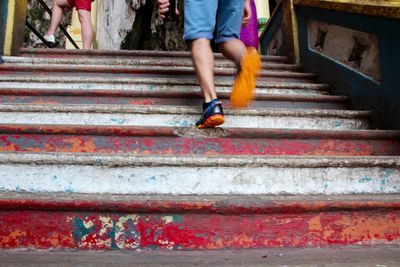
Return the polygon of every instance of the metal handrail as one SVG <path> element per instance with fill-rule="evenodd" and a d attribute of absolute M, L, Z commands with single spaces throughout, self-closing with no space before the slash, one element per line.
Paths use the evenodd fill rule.
<path fill-rule="evenodd" d="M 43 42 L 47 47 L 51 47 L 47 44 L 49 43 L 44 39 L 43 35 L 32 26 L 32 24 L 27 21 L 25 22 L 26 26 Z M 60 23 L 59 27 L 60 29 L 72 44 L 76 49 L 79 49 L 79 47 L 72 38 L 63 26 Z M 51 10 L 43 0 L 37 0 L 39 3 L 45 10 L 50 16 L 52 16 L 52 12 Z"/>

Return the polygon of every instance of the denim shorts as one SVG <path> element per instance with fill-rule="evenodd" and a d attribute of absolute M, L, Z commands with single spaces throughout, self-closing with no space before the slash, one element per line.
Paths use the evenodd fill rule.
<path fill-rule="evenodd" d="M 201 38 L 214 39 L 215 43 L 222 43 L 232 39 L 239 39 L 240 35 L 241 25 L 243 16 L 244 0 L 184 0 L 185 4 L 184 10 L 185 14 L 184 35 L 184 40 L 188 41 Z"/>

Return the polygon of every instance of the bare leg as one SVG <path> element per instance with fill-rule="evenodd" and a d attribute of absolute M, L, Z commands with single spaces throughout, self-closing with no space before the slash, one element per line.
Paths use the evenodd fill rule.
<path fill-rule="evenodd" d="M 256 80 L 258 76 L 261 66 L 260 58 L 257 52 L 254 48 L 247 48 L 239 39 L 233 39 L 219 45 L 220 49 L 225 56 L 235 62 L 240 72 L 238 74 L 233 85 L 230 100 L 230 104 L 231 108 L 244 108 L 248 107 L 250 103 L 254 98 L 255 89 L 256 85 Z"/>
<path fill-rule="evenodd" d="M 91 15 L 90 11 L 80 9 L 79 11 L 78 9 L 78 14 L 81 25 L 81 29 L 83 44 L 83 49 L 91 49 L 93 37 L 93 30 L 91 20 Z"/>
<path fill-rule="evenodd" d="M 196 75 L 201 87 L 204 96 L 205 102 L 209 102 L 212 100 L 217 98 L 214 85 L 214 56 L 210 44 L 210 40 L 203 38 L 199 39 L 193 40 L 191 44 L 192 58 L 194 64 Z"/>
<path fill-rule="evenodd" d="M 54 35 L 63 17 L 63 8 L 69 7 L 69 4 L 67 0 L 54 0 L 53 4 L 51 21 L 50 24 L 49 28 L 46 34 L 47 35 Z"/>
<path fill-rule="evenodd" d="M 246 47 L 243 43 L 243 42 L 238 39 L 233 39 L 226 42 L 219 44 L 219 48 L 225 57 L 233 61 L 238 66 L 239 66 L 242 59 L 246 53 Z"/>

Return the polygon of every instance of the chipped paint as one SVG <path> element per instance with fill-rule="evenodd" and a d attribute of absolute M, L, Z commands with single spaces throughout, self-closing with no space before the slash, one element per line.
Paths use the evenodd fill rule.
<path fill-rule="evenodd" d="M 91 213 L 85 214 L 74 212 L 11 211 L 0 213 L 0 233 L 3 238 L 0 241 L 0 248 L 36 248 L 40 249 L 57 248 L 67 248 L 113 250 L 148 250 L 161 249 L 166 250 L 241 248 L 285 247 L 296 247 L 362 244 L 384 244 L 400 241 L 400 211 L 391 211 L 369 212 L 365 211 L 355 212 L 331 212 L 294 214 L 244 215 L 194 214 L 166 215 L 142 214 L 101 214 Z M 180 220 L 174 220 L 177 215 Z"/>
<path fill-rule="evenodd" d="M 389 140 L 325 139 L 302 139 L 295 136 L 291 139 L 279 138 L 274 139 L 266 138 L 213 138 L 207 137 L 203 138 L 195 137 L 169 137 L 157 136 L 151 137 L 129 136 L 74 135 L 18 134 L 0 134 L 0 151 L 33 152 L 85 153 L 119 153 L 169 155 L 194 154 L 217 155 L 221 154 L 228 155 L 321 155 L 344 156 L 356 155 L 360 156 L 375 155 L 400 155 L 400 141 L 387 139 Z"/>

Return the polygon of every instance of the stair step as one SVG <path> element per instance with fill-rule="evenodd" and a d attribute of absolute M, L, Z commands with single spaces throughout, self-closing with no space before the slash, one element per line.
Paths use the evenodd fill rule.
<path fill-rule="evenodd" d="M 112 77 L 108 78 L 100 77 L 75 77 L 73 78 L 61 76 L 50 77 L 36 76 L 0 76 L 0 89 L 2 94 L 9 94 L 7 90 L 18 89 L 28 89 L 43 90 L 39 92 L 46 94 L 44 90 L 88 90 L 93 90 L 100 91 L 105 90 L 109 93 L 115 92 L 116 95 L 125 96 L 130 94 L 124 91 L 134 91 L 129 95 L 135 95 L 137 91 L 143 90 L 152 91 L 160 91 L 164 90 L 168 91 L 189 92 L 199 92 L 200 88 L 196 79 L 190 79 L 186 78 L 177 80 L 172 78 L 145 78 L 141 77 L 129 78 L 122 78 Z M 300 83 L 295 83 L 281 82 L 283 83 L 259 81 L 257 83 L 257 91 L 270 94 L 302 94 L 315 95 L 328 94 L 329 85 L 324 84 Z M 217 79 L 215 83 L 217 91 L 230 92 L 231 90 L 233 78 L 224 80 Z"/>
<path fill-rule="evenodd" d="M 142 106 L 120 105 L 52 105 L 4 104 L 0 104 L 0 123 L 15 124 L 34 124 L 89 125 L 152 126 L 158 127 L 163 126 L 193 126 L 201 113 L 201 107 L 167 106 Z M 356 129 L 367 129 L 370 112 L 366 111 L 295 109 L 290 110 L 282 109 L 262 109 L 232 110 L 226 109 L 225 114 L 226 122 L 223 127 L 259 128 L 318 129 L 353 130 Z"/>
<path fill-rule="evenodd" d="M 198 130 L 194 128 L 180 127 L 176 128 L 168 127 L 113 127 L 76 125 L 66 126 L 44 125 L 0 125 L 0 151 L 7 152 L 41 152 L 74 153 L 129 154 L 178 155 L 281 155 L 370 156 L 391 156 L 400 155 L 400 131 L 336 131 L 304 130 L 224 128 Z"/>
<path fill-rule="evenodd" d="M 23 65 L 5 64 L 0 64 L 0 75 L 20 74 L 25 75 L 53 75 L 61 72 L 65 75 L 69 74 L 74 76 L 79 75 L 104 76 L 114 76 L 119 75 L 124 77 L 124 75 L 146 76 L 151 75 L 170 75 L 176 79 L 180 76 L 185 75 L 195 76 L 194 67 L 175 67 L 153 66 L 142 66 L 120 67 L 104 65 L 94 65 L 90 66 L 83 65 L 55 64 L 51 65 L 41 64 L 27 64 Z M 315 75 L 310 73 L 295 72 L 270 70 L 272 71 L 262 71 L 260 74 L 260 80 L 271 81 L 302 82 L 313 82 Z M 216 69 L 214 72 L 216 76 L 233 76 L 236 74 L 236 70 L 232 69 Z"/>
<path fill-rule="evenodd" d="M 361 157 L 295 156 L 226 156 L 186 155 L 182 156 L 140 155 L 113 155 L 93 154 L 23 153 L 1 152 L 0 157 L 0 179 L 4 181 L 1 191 L 52 192 L 94 193 L 101 194 L 166 194 L 201 195 L 220 194 L 225 195 L 238 194 L 249 195 L 262 194 L 285 195 L 289 194 L 304 195 L 373 194 L 400 193 L 400 157 Z"/>
<path fill-rule="evenodd" d="M 71 58 L 76 57 L 81 58 L 85 56 L 86 57 L 94 58 L 98 57 L 107 58 L 123 58 L 125 59 L 131 57 L 134 59 L 138 57 L 144 57 L 157 58 L 161 57 L 172 58 L 172 60 L 183 58 L 190 58 L 190 52 L 180 51 L 166 51 L 132 50 L 131 51 L 125 50 L 114 51 L 106 50 L 76 50 L 54 49 L 32 49 L 22 48 L 20 51 L 20 56 L 38 57 L 57 58 Z M 282 56 L 267 56 L 261 55 L 262 61 L 281 62 L 286 62 L 288 57 Z M 220 53 L 216 53 L 214 57 L 218 60 L 226 60 Z"/>
<path fill-rule="evenodd" d="M 3 57 L 4 63 L 17 65 L 26 64 L 34 65 L 41 64 L 72 65 L 111 66 L 157 66 L 174 67 L 178 66 L 185 67 L 193 67 L 193 61 L 189 58 L 181 58 L 171 61 L 171 58 L 161 58 L 141 57 L 137 57 L 133 59 L 119 58 L 90 58 L 86 57 L 72 58 L 43 58 L 21 57 Z M 262 62 L 263 69 L 268 70 L 296 71 L 301 70 L 301 65 L 269 62 Z M 228 61 L 222 61 L 218 60 L 214 63 L 216 68 L 223 68 L 236 69 L 235 63 Z"/>
<path fill-rule="evenodd" d="M 94 90 L 81 89 L 75 91 L 69 90 L 57 90 L 55 95 L 52 94 L 52 90 L 46 89 L 28 89 L 0 90 L 0 104 L 14 103 L 23 104 L 34 104 L 38 103 L 43 104 L 99 104 L 122 105 L 163 105 L 186 106 L 199 106 L 203 103 L 202 94 L 199 90 L 190 92 L 169 91 L 138 91 L 134 92 L 130 91 L 130 96 L 115 96 L 116 92 L 111 90 L 101 92 Z M 348 97 L 344 96 L 312 95 L 280 95 L 274 94 L 256 93 L 255 98 L 250 107 L 253 108 L 295 108 L 305 109 L 309 108 L 314 109 L 346 109 L 347 105 Z M 222 92 L 220 91 L 218 95 L 219 99 L 223 100 L 225 108 L 230 106 L 230 92 Z"/>
<path fill-rule="evenodd" d="M 284 248 L 252 249 L 213 251 L 144 251 L 127 253 L 123 251 L 48 251 L 38 250 L 34 251 L 4 250 L 0 252 L 0 259 L 6 266 L 19 267 L 44 266 L 56 266 L 60 267 L 69 266 L 91 267 L 95 265 L 99 267 L 117 266 L 122 267 L 140 266 L 147 267 L 183 267 L 192 266 L 207 267 L 211 266 L 222 267 L 289 267 L 312 267 L 316 266 L 333 267 L 396 267 L 400 261 L 399 246 L 395 244 L 391 245 L 378 245 L 310 248 Z"/>
<path fill-rule="evenodd" d="M 334 211 L 339 212 L 354 211 L 400 210 L 400 194 L 386 194 L 376 195 L 368 194 L 330 195 L 315 195 L 301 196 L 287 195 L 283 196 L 265 195 L 189 195 L 132 195 L 110 194 L 105 195 L 93 194 L 61 193 L 42 194 L 36 193 L 8 191 L 10 192 L 0 192 L 0 210 L 21 210 L 66 211 L 82 211 L 128 213 L 157 213 L 161 214 L 172 213 L 212 214 L 213 213 L 229 215 L 262 214 L 297 214 L 325 212 Z"/>
<path fill-rule="evenodd" d="M 70 76 L 44 76 L 0 75 L 0 79 L 1 87 L 8 88 L 8 86 L 18 83 L 25 84 L 23 87 L 28 88 L 29 84 L 39 84 L 44 86 L 54 84 L 60 85 L 61 84 L 67 84 L 72 86 L 74 84 L 80 84 L 82 88 L 87 88 L 94 84 L 93 88 L 106 88 L 113 89 L 113 87 L 109 88 L 109 86 L 115 86 L 120 89 L 125 87 L 131 88 L 138 85 L 150 85 L 156 88 L 159 86 L 168 86 L 162 89 L 172 88 L 175 86 L 195 86 L 198 88 L 198 82 L 195 78 L 181 77 L 178 80 L 174 77 L 169 77 L 165 78 L 155 77 L 148 78 L 144 77 L 132 77 L 128 78 L 112 76 L 108 77 L 75 76 L 72 80 Z M 257 89 L 287 89 L 300 90 L 321 91 L 325 91 L 329 89 L 329 85 L 325 84 L 307 83 L 281 82 L 270 82 L 259 80 L 257 82 Z M 218 87 L 232 87 L 233 78 L 231 76 L 230 78 L 216 79 L 215 84 Z"/>
<path fill-rule="evenodd" d="M 164 196 L 136 196 L 64 194 L 31 194 L 10 192 L 0 194 L 0 232 L 4 238 L 0 242 L 0 247 L 4 249 L 22 248 L 33 249 L 49 249 L 132 250 L 158 251 L 167 250 L 206 250 L 256 248 L 309 247 L 334 245 L 360 245 L 397 244 L 400 239 L 400 202 L 399 195 L 371 196 L 367 195 L 331 197 L 290 197 L 280 198 L 269 196 L 232 196 L 228 197 L 214 196 L 197 197 L 189 196 L 182 197 Z"/>

